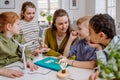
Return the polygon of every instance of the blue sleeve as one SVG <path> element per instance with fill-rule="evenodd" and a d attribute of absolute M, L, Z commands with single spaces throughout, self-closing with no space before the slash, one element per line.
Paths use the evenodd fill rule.
<path fill-rule="evenodd" d="M 97 49 L 94 49 L 93 54 L 92 52 L 89 60 L 97 60 L 97 58 L 96 53 Z"/>
<path fill-rule="evenodd" d="M 77 51 L 77 43 L 75 44 L 72 46 L 71 45 L 69 56 L 70 57 L 74 55 L 75 55 L 75 54 Z"/>

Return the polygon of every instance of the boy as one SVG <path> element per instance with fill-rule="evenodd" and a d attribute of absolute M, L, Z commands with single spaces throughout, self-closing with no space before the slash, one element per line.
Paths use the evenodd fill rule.
<path fill-rule="evenodd" d="M 70 65 L 76 67 L 84 68 L 93 69 L 96 65 L 96 56 L 95 52 L 97 49 L 90 46 L 89 43 L 90 45 L 89 41 L 90 37 L 89 39 L 89 27 L 88 29 L 89 19 L 92 17 L 88 16 L 85 16 L 77 20 L 77 22 L 78 30 L 76 31 L 71 32 L 70 36 L 64 51 L 64 56 L 69 57 L 70 57 L 74 55 L 76 56 L 75 60 L 72 60 L 66 59 L 66 62 Z M 73 42 L 79 35 L 80 39 L 76 42 L 76 44 L 72 46 L 71 45 Z"/>
<path fill-rule="evenodd" d="M 95 43 L 100 44 L 101 44 L 101 45 L 103 49 L 104 50 L 100 50 L 96 52 L 97 58 L 97 59 L 102 61 L 103 63 L 107 63 L 107 57 L 109 57 L 110 50 L 109 49 L 110 47 L 114 49 L 116 49 L 120 48 L 120 36 L 116 36 L 115 23 L 112 17 L 107 14 L 98 14 L 94 16 L 90 19 L 89 24 L 90 38 L 91 36 L 90 40 L 91 42 L 97 44 Z M 98 69 L 95 73 L 90 76 L 89 80 L 97 80 L 98 78 L 99 72 Z"/>

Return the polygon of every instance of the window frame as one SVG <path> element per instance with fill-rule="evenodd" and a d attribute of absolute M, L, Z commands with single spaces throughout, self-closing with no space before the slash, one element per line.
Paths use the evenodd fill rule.
<path fill-rule="evenodd" d="M 113 6 L 109 6 L 109 1 L 111 2 L 111 0 L 107 0 L 106 1 L 106 11 L 109 15 L 115 19 L 116 22 L 116 0 L 115 1 L 115 5 Z M 112 9 L 110 10 L 114 9 L 115 7 L 115 12 L 114 15 L 115 13 L 114 17 L 112 14 L 114 13 L 109 13 L 109 9 Z M 111 10 L 111 12 L 112 12 L 112 11 Z"/>
<path fill-rule="evenodd" d="M 41 21 L 41 17 L 42 17 L 40 14 L 41 11 L 46 11 L 48 16 L 48 14 L 51 14 L 51 10 L 54 10 L 49 7 L 51 6 L 50 3 L 51 3 L 50 0 L 47 0 L 48 3 L 45 4 L 47 4 L 47 8 L 39 8 L 39 5 L 38 8 L 38 20 Z M 62 1 L 58 0 L 58 8 L 55 9 L 55 10 L 61 7 L 61 2 Z M 38 6 L 39 4 L 39 0 L 38 1 Z M 53 15 L 53 14 L 52 13 L 52 15 Z M 45 15 L 45 17 L 46 17 L 46 16 Z"/>

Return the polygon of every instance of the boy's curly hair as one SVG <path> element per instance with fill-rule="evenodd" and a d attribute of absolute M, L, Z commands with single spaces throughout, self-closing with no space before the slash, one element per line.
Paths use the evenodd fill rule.
<path fill-rule="evenodd" d="M 89 23 L 90 27 L 92 27 L 93 30 L 97 33 L 102 32 L 106 34 L 107 38 L 113 39 L 112 38 L 116 35 L 115 24 L 114 19 L 110 16 L 107 14 L 98 14 L 94 16 L 90 19 Z"/>

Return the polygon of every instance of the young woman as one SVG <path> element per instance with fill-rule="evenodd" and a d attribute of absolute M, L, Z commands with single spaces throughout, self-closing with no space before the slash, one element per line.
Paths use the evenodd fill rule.
<path fill-rule="evenodd" d="M 51 28 L 49 28 L 46 30 L 45 39 L 45 43 L 47 47 L 47 48 L 43 50 L 46 51 L 45 55 L 48 56 L 58 56 L 62 55 L 67 42 L 70 35 L 70 32 L 73 30 L 70 25 L 70 22 L 68 14 L 65 10 L 61 9 L 59 9 L 55 11 L 53 18 L 53 22 Z"/>
<path fill-rule="evenodd" d="M 12 12 L 4 12 L 0 14 L 0 56 L 1 54 L 0 59 L 0 75 L 6 76 L 7 77 L 14 78 L 23 76 L 23 73 L 19 71 L 11 69 L 3 68 L 4 66 L 8 65 L 17 61 L 20 61 L 21 59 L 22 53 L 21 48 L 13 41 L 15 40 L 19 42 L 20 43 L 24 44 L 25 42 L 25 41 L 22 35 L 19 35 L 21 27 L 19 17 L 16 13 Z M 31 62 L 33 58 L 32 54 L 31 56 L 31 52 L 30 50 L 26 48 L 25 53 L 26 51 L 27 63 L 27 67 L 29 67 L 32 71 L 37 69 L 38 67 Z"/>
<path fill-rule="evenodd" d="M 90 46 L 89 43 L 90 45 L 89 40 L 90 40 L 89 35 L 89 30 L 88 25 L 90 17 L 91 18 L 90 16 L 87 16 L 83 17 L 77 20 L 78 31 L 72 31 L 70 35 L 70 37 L 65 48 L 64 53 L 63 55 L 67 57 L 70 57 L 74 55 L 76 56 L 75 60 L 71 60 L 67 59 L 64 58 L 66 62 L 70 65 L 75 67 L 86 68 L 93 69 L 96 65 L 96 56 L 95 52 L 97 49 Z M 72 46 L 71 45 L 75 38 L 76 39 L 79 35 L 80 39 Z"/>
<path fill-rule="evenodd" d="M 29 1 L 25 2 L 24 2 L 21 9 L 21 21 L 20 21 L 22 28 L 21 29 L 21 33 L 24 35 L 26 42 L 32 41 L 33 40 L 34 42 L 35 43 L 28 46 L 32 51 L 32 53 L 37 53 L 35 49 L 39 47 L 39 29 L 37 21 L 34 20 L 35 15 L 36 11 L 36 9 L 35 5 L 31 2 L 27 2 Z"/>

